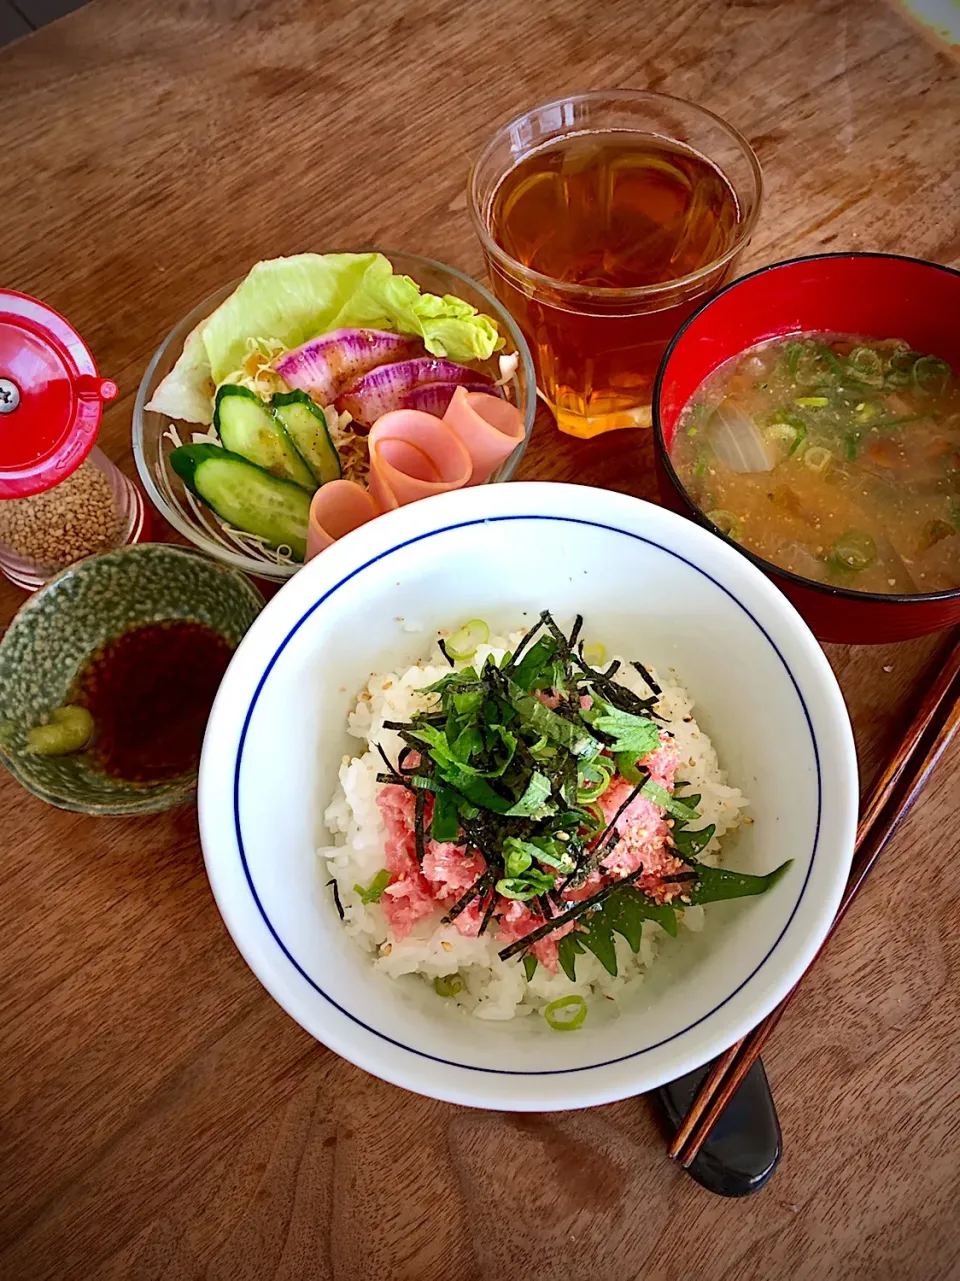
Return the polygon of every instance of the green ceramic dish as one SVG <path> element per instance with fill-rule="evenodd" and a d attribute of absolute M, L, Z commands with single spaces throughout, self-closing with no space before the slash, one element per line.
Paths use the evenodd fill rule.
<path fill-rule="evenodd" d="M 205 624 L 236 646 L 265 603 L 262 596 L 242 573 L 217 563 L 195 551 L 168 544 L 132 545 L 77 563 L 61 573 L 25 603 L 0 642 L 0 758 L 24 787 L 41 799 L 61 808 L 96 815 L 127 815 L 154 812 L 190 803 L 196 791 L 197 772 L 154 783 L 131 782 L 105 775 L 87 755 L 48 757 L 24 753 L 28 729 L 45 721 L 65 700 L 72 683 L 90 655 L 102 644 L 135 625 L 179 618 Z"/>

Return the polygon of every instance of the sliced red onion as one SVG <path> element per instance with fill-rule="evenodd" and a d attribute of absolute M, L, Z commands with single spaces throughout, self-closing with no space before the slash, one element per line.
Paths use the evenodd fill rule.
<path fill-rule="evenodd" d="M 443 417 L 458 386 L 464 386 L 468 392 L 476 392 L 499 395 L 499 390 L 488 383 L 477 382 L 464 384 L 453 382 L 438 382 L 424 384 L 416 387 L 403 397 L 399 407 L 420 410 L 438 417 Z"/>
<path fill-rule="evenodd" d="M 359 427 L 368 429 L 381 415 L 396 409 L 410 406 L 407 398 L 416 390 L 436 383 L 450 387 L 450 397 L 458 384 L 487 391 L 493 389 L 493 381 L 486 375 L 441 358 L 425 357 L 382 365 L 366 373 L 351 384 L 335 401 L 337 411 L 349 413 Z"/>
<path fill-rule="evenodd" d="M 275 362 L 275 370 L 290 388 L 306 391 L 325 404 L 331 404 L 338 395 L 355 380 L 378 366 L 397 361 L 414 354 L 418 348 L 417 340 L 393 333 L 371 329 L 342 328 L 322 335 L 286 353 Z"/>
<path fill-rule="evenodd" d="M 721 402 L 709 419 L 705 431 L 718 459 L 736 473 L 765 472 L 772 470 L 774 463 L 771 453 L 756 423 L 733 401 L 728 399 Z"/>

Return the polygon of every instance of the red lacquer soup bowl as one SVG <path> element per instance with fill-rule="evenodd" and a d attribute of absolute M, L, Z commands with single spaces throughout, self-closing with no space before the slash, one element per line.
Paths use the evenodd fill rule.
<path fill-rule="evenodd" d="M 922 260 L 886 254 L 858 253 L 821 255 L 787 261 L 763 268 L 732 283 L 701 307 L 678 332 L 664 355 L 654 388 L 653 407 L 658 479 L 663 504 L 691 517 L 724 538 L 692 502 L 671 463 L 669 453 L 679 415 L 702 381 L 724 362 L 757 343 L 803 331 L 831 332 L 902 338 L 918 351 L 938 355 L 960 373 L 960 272 Z M 786 571 L 734 543 L 742 552 L 768 574 L 799 609 L 819 640 L 850 643 L 875 643 L 912 638 L 960 623 L 960 590 L 908 595 L 875 594 L 831 586 Z"/>

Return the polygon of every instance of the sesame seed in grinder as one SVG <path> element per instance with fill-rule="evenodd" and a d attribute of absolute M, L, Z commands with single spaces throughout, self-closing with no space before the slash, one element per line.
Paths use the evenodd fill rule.
<path fill-rule="evenodd" d="M 24 498 L 0 501 L 0 539 L 11 551 L 34 562 L 48 572 L 55 572 L 80 559 L 113 546 L 118 542 L 121 523 L 109 478 L 88 458 L 74 473 L 53 489 Z"/>

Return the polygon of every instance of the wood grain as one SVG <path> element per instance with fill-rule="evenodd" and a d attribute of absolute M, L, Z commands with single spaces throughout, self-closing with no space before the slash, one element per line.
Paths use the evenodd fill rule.
<path fill-rule="evenodd" d="M 567 1116 L 522 1118 L 469 1112 L 403 1094 L 329 1055 L 268 1000 L 228 940 L 205 883 L 193 814 L 104 821 L 53 812 L 0 778 L 0 1205 L 0 1276 L 16 1281 L 210 1278 L 361 1281 L 678 1278 L 921 1279 L 958 1275 L 960 957 L 952 888 L 960 851 L 954 746 L 765 1052 L 787 1140 L 783 1165 L 766 1193 L 742 1204 L 715 1200 L 669 1163 L 650 1107 L 641 1099 Z M 766 171 L 766 206 L 744 267 L 824 247 L 899 250 L 949 263 L 960 260 L 959 74 L 894 12 L 874 0 L 623 0 L 466 3 L 404 0 L 98 0 L 0 54 L 0 133 L 5 175 L 0 280 L 48 300 L 76 324 L 122 393 L 106 412 L 102 444 L 130 471 L 129 422 L 138 379 L 161 337 L 198 299 L 260 258 L 307 248 L 407 247 L 479 272 L 462 191 L 471 155 L 510 112 L 574 88 L 635 84 L 694 98 L 731 119 L 754 141 Z M 828 650 L 853 715 L 865 783 L 889 756 L 943 651 L 940 639 L 892 647 Z M 637 431 L 580 443 L 557 435 L 544 414 L 521 473 L 653 495 L 649 435 Z M 10 618 L 21 595 L 1 585 L 0 618 Z"/>

